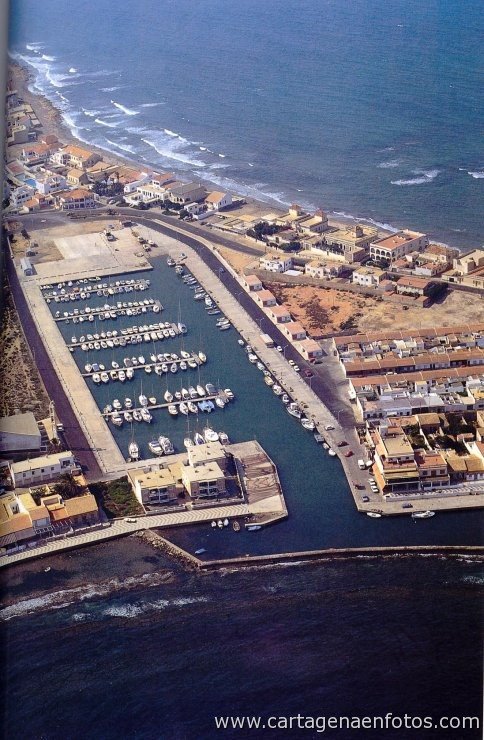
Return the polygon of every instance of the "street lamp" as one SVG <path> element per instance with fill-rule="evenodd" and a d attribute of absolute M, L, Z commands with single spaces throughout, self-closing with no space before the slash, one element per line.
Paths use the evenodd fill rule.
<path fill-rule="evenodd" d="M 288 346 L 287 344 L 285 345 L 283 345 L 283 356 L 285 360 L 286 355 L 285 357 L 285 352 Z"/>
<path fill-rule="evenodd" d="M 337 419 L 338 425 L 340 422 L 340 414 L 343 412 L 345 412 L 345 410 L 346 409 L 342 408 L 337 411 Z"/>
<path fill-rule="evenodd" d="M 259 330 L 261 330 L 261 323 L 264 319 L 266 317 L 262 317 L 258 319 L 257 318 L 257 322 L 259 326 Z"/>

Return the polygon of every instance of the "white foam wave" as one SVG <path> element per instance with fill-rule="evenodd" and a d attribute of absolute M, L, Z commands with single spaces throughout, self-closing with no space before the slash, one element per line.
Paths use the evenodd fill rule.
<path fill-rule="evenodd" d="M 30 42 L 25 45 L 27 50 L 37 52 L 41 49 L 44 48 L 45 44 L 41 42 Z"/>
<path fill-rule="evenodd" d="M 166 599 L 162 599 L 154 601 L 138 602 L 131 604 L 130 603 L 114 605 L 110 606 L 101 613 L 105 616 L 127 619 L 132 619 L 151 611 L 162 611 L 172 607 L 183 607 L 198 603 L 205 603 L 209 600 L 204 597 L 180 597 L 170 600 Z"/>
<path fill-rule="evenodd" d="M 207 151 L 207 147 L 200 146 L 199 149 L 202 151 Z"/>
<path fill-rule="evenodd" d="M 398 159 L 395 159 L 379 163 L 377 166 L 382 169 L 387 169 L 396 168 L 400 166 L 401 162 L 402 161 Z"/>
<path fill-rule="evenodd" d="M 77 69 L 73 67 L 70 67 L 68 71 L 69 71 L 70 74 L 73 74 L 77 73 Z"/>
<path fill-rule="evenodd" d="M 226 169 L 230 167 L 230 165 L 229 164 L 219 163 L 212 163 L 214 164 L 210 165 L 210 170 L 217 170 Z"/>
<path fill-rule="evenodd" d="M 199 168 L 209 166 L 205 163 L 197 159 L 197 154 L 190 154 L 180 150 L 186 149 L 191 143 L 178 134 L 165 128 L 163 132 L 151 130 L 146 130 L 146 137 L 142 139 L 143 143 L 155 150 L 160 156 L 190 165 L 190 166 Z"/>
<path fill-rule="evenodd" d="M 413 170 L 412 173 L 418 176 L 414 178 L 396 180 L 391 182 L 392 185 L 403 186 L 408 186 L 426 184 L 430 183 L 440 174 L 440 170 L 436 169 L 430 170 Z"/>
<path fill-rule="evenodd" d="M 94 118 L 95 122 L 103 126 L 111 128 L 114 128 L 118 125 L 115 123 L 110 123 L 99 118 Z"/>
<path fill-rule="evenodd" d="M 103 92 L 111 92 L 116 91 L 125 87 L 125 85 L 113 85 L 115 86 L 101 88 L 99 89 Z"/>
<path fill-rule="evenodd" d="M 132 154 L 136 154 L 136 150 L 131 145 L 125 144 L 121 144 L 113 141 L 106 138 L 106 141 L 113 146 L 121 150 Z"/>
<path fill-rule="evenodd" d="M 134 110 L 127 107 L 111 99 L 111 103 L 117 108 L 127 115 L 131 116 L 138 115 L 139 111 Z"/>
<path fill-rule="evenodd" d="M 94 118 L 98 115 L 99 115 L 100 111 L 92 110 L 88 110 L 84 108 L 81 109 L 85 116 L 89 117 Z"/>
<path fill-rule="evenodd" d="M 377 221 L 370 217 L 355 217 L 354 215 L 341 211 L 333 211 L 331 215 L 339 216 L 346 219 L 356 222 L 360 222 L 372 224 L 378 228 L 395 233 L 399 232 L 399 229 L 387 223 Z"/>
<path fill-rule="evenodd" d="M 158 102 L 152 102 L 141 104 L 140 108 L 141 107 L 146 108 L 150 108 L 160 106 L 165 104 L 164 102 L 160 101 Z"/>
<path fill-rule="evenodd" d="M 254 167 L 254 164 L 249 162 L 248 161 L 248 166 L 250 167 Z"/>
<path fill-rule="evenodd" d="M 42 59 L 47 60 L 45 61 L 53 62 L 55 61 L 55 57 L 44 54 L 42 54 Z"/>
<path fill-rule="evenodd" d="M 115 579 L 97 584 L 90 584 L 63 590 L 48 593 L 42 596 L 21 600 L 0 610 L 0 619 L 4 621 L 34 613 L 40 611 L 65 608 L 75 603 L 89 600 L 93 598 L 106 596 L 112 593 L 133 588 L 158 586 L 167 581 L 166 573 L 152 573 L 134 577 L 130 577 L 123 580 Z M 175 600 L 171 603 L 176 605 Z"/>
<path fill-rule="evenodd" d="M 217 155 L 221 158 L 225 158 L 227 156 L 224 154 L 220 153 Z"/>
<path fill-rule="evenodd" d="M 483 179 L 484 177 L 484 171 L 469 171 L 466 173 L 472 177 L 472 178 L 477 179 Z"/>

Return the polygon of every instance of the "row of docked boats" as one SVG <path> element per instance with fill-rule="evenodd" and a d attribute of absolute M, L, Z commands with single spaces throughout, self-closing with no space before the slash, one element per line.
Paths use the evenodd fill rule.
<path fill-rule="evenodd" d="M 196 369 L 207 360 L 203 352 L 191 354 L 181 350 L 182 357 L 175 353 L 168 353 L 149 356 L 150 363 L 143 355 L 123 359 L 124 369 L 115 361 L 112 362 L 112 369 L 108 370 L 103 364 L 93 363 L 87 363 L 84 367 L 85 373 L 90 376 L 95 384 L 107 383 L 111 380 L 123 382 L 134 378 L 135 369 L 143 369 L 147 375 L 153 373 L 160 376 L 169 372 L 175 374 L 180 369 L 185 372 L 188 368 Z"/>
<path fill-rule="evenodd" d="M 274 394 L 279 397 L 286 408 L 289 415 L 299 420 L 301 424 L 307 431 L 315 431 L 315 422 L 304 415 L 302 410 L 297 403 L 290 398 L 290 397 L 271 375 L 269 371 L 259 358 L 250 345 L 246 345 L 242 339 L 238 340 L 239 345 L 245 348 L 249 362 L 255 365 L 263 374 L 266 385 L 271 388 Z"/>
<path fill-rule="evenodd" d="M 207 443 L 220 441 L 221 445 L 226 445 L 230 444 L 228 435 L 224 431 L 217 432 L 207 425 L 201 432 L 197 431 L 193 437 L 187 435 L 184 439 L 184 447 L 188 450 L 198 445 L 202 445 Z"/>
<path fill-rule="evenodd" d="M 96 308 L 92 308 L 88 306 L 83 310 L 77 309 L 62 312 L 59 310 L 55 311 L 54 318 L 58 321 L 62 320 L 67 322 L 71 319 L 73 323 L 81 323 L 84 321 L 93 321 L 95 318 L 101 321 L 110 319 L 115 320 L 119 316 L 135 316 L 148 313 L 148 312 L 159 313 L 162 309 L 160 302 L 152 298 L 148 298 L 141 301 L 127 302 L 118 301 L 116 305 L 105 304 Z"/>
<path fill-rule="evenodd" d="M 76 335 L 71 336 L 71 350 L 78 346 L 84 351 L 97 350 L 143 343 L 150 343 L 160 341 L 170 338 L 174 338 L 180 334 L 186 334 L 187 330 L 185 325 L 181 324 L 177 326 L 173 325 L 168 322 L 157 323 L 124 329 L 119 332 L 116 330 L 83 335 L 78 339 Z"/>
<path fill-rule="evenodd" d="M 63 303 L 80 300 L 89 300 L 92 296 L 105 297 L 109 297 L 123 293 L 140 292 L 147 290 L 150 286 L 150 280 L 141 280 L 131 279 L 117 281 L 113 283 L 99 283 L 96 285 L 73 285 L 56 290 L 52 288 L 48 291 L 44 289 L 43 294 L 47 303 L 53 301 L 57 303 Z"/>
<path fill-rule="evenodd" d="M 216 324 L 217 328 L 221 331 L 227 331 L 232 327 L 231 322 L 225 316 L 220 316 L 221 312 L 214 298 L 208 294 L 204 288 L 200 285 L 194 276 L 190 273 L 182 274 L 182 280 L 188 287 L 194 290 L 194 300 L 197 301 L 203 302 L 207 315 L 215 316 L 216 315 L 221 317 L 217 319 Z"/>

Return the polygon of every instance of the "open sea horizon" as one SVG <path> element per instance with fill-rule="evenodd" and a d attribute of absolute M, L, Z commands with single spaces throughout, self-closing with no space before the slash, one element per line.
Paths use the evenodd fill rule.
<path fill-rule="evenodd" d="M 127 5 L 105 0 L 94 4 L 81 0 L 73 6 L 55 0 L 41 5 L 33 0 L 19 0 L 11 6 L 10 56 L 33 71 L 32 90 L 46 95 L 61 112 L 65 123 L 80 140 L 155 168 L 176 170 L 182 177 L 206 179 L 221 187 L 280 207 L 295 201 L 310 209 L 321 207 L 335 216 L 364 220 L 391 229 L 405 227 L 423 230 L 433 238 L 464 248 L 482 245 L 482 195 L 484 168 L 480 125 L 483 111 L 479 74 L 484 10 L 478 0 L 449 0 L 431 5 L 415 0 L 376 0 L 372 3 L 306 0 L 273 2 L 208 0 L 195 4 L 188 0 L 146 1 Z"/>

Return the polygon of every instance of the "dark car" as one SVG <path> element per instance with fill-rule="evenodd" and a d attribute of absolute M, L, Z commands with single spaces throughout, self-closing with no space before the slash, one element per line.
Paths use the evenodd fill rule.
<path fill-rule="evenodd" d="M 354 454 L 352 450 L 349 450 L 344 453 L 344 456 L 348 458 L 352 456 Z"/>
<path fill-rule="evenodd" d="M 337 443 L 338 448 L 339 447 L 343 447 L 348 445 L 348 442 L 344 440 L 343 440 Z"/>
<path fill-rule="evenodd" d="M 365 502 L 365 503 L 370 501 L 370 499 L 367 495 L 363 495 L 365 496 L 362 496 L 362 501 Z"/>
<path fill-rule="evenodd" d="M 308 378 L 315 376 L 314 375 L 314 373 L 310 370 L 308 369 L 304 371 L 304 376 Z"/>

